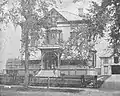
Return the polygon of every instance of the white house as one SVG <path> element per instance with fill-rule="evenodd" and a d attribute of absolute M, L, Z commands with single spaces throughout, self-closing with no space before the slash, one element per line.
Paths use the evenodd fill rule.
<path fill-rule="evenodd" d="M 67 11 L 62 11 L 54 8 L 50 10 L 48 16 L 43 17 L 42 19 L 47 21 L 49 26 L 52 23 L 52 27 L 44 30 L 45 36 L 46 37 L 41 40 L 41 38 L 39 38 L 39 41 L 42 41 L 43 39 L 43 42 L 36 42 L 34 38 L 35 34 L 37 34 L 37 31 L 36 33 L 34 32 L 31 36 L 31 40 L 32 38 L 30 45 L 31 43 L 31 48 L 37 44 L 38 45 L 38 51 L 42 53 L 37 55 L 39 55 L 37 59 L 38 60 L 40 60 L 40 62 L 36 64 L 35 63 L 35 68 L 39 68 L 40 70 L 41 71 L 37 74 L 40 76 L 41 72 L 48 74 L 48 75 L 53 73 L 53 69 L 56 68 L 56 69 L 60 69 L 62 53 L 63 48 L 62 43 L 62 41 L 66 42 L 70 39 L 68 38 L 74 38 L 77 34 L 76 28 L 80 27 L 79 28 L 79 30 L 84 32 L 88 29 L 86 28 L 88 20 L 85 20 L 84 16 L 82 17 L 83 13 L 81 13 L 82 15 L 78 16 L 77 14 L 71 13 Z M 91 72 L 93 73 L 92 69 L 95 69 L 96 65 L 96 52 L 95 50 L 91 50 L 91 58 L 90 62 L 91 62 L 89 67 L 93 68 L 87 73 L 91 74 Z M 81 74 L 81 73 L 82 72 L 78 73 Z M 38 65 L 39 63 L 39 67 Z M 42 68 L 42 72 L 41 70 Z M 50 24 L 49 23 L 50 21 Z"/>

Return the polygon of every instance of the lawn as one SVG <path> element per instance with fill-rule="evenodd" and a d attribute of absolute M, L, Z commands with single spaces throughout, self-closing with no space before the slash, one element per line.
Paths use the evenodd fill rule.
<path fill-rule="evenodd" d="M 88 90 L 89 91 L 81 90 L 76 90 L 68 89 L 70 90 L 66 89 L 62 90 L 63 89 L 57 90 L 59 89 L 50 90 L 52 89 L 41 89 L 37 88 L 35 89 L 31 88 L 27 90 L 24 90 L 20 88 L 5 88 L 1 87 L 0 94 L 0 96 L 120 96 L 120 92 L 118 92 L 112 91 L 114 92 L 106 91 L 99 91 L 101 90 L 96 91 L 92 91 Z"/>

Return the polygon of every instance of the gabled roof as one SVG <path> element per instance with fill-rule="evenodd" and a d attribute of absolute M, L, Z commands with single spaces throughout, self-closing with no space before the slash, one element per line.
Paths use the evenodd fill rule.
<path fill-rule="evenodd" d="M 67 18 L 65 18 L 62 14 L 58 13 L 60 12 L 54 8 L 53 8 L 48 12 L 50 13 L 55 12 L 59 15 L 61 16 L 61 17 L 64 21 L 68 21 Z"/>
<path fill-rule="evenodd" d="M 113 50 L 111 48 L 109 51 L 105 51 L 100 57 L 101 58 L 109 58 L 109 57 L 113 56 Z"/>
<path fill-rule="evenodd" d="M 74 21 L 81 20 L 84 19 L 79 16 L 70 12 L 66 11 L 59 11 L 59 13 L 63 16 L 69 21 Z"/>
<path fill-rule="evenodd" d="M 83 18 L 76 14 L 66 11 L 61 10 L 56 8 L 57 9 L 53 8 L 52 8 L 49 12 L 55 11 L 56 12 L 63 18 L 64 18 L 65 21 L 76 21 L 84 19 Z"/>

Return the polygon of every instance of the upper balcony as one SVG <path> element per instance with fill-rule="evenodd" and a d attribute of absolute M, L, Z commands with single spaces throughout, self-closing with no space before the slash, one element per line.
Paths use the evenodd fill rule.
<path fill-rule="evenodd" d="M 46 44 L 48 45 L 43 45 L 39 46 L 39 49 L 62 49 L 62 46 L 60 45 L 50 45 Z"/>
<path fill-rule="evenodd" d="M 46 30 L 46 35 L 44 40 L 43 41 L 44 43 L 39 46 L 39 49 L 57 49 L 62 48 L 61 44 L 62 46 L 62 34 L 61 36 L 62 32 L 61 30 L 53 29 L 49 29 L 51 30 Z"/>

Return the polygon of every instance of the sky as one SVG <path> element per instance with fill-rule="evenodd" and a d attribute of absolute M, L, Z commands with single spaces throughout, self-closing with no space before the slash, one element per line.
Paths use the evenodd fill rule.
<path fill-rule="evenodd" d="M 20 36 L 21 32 L 19 26 L 16 31 L 13 26 L 11 25 L 13 24 L 9 24 L 7 30 L 6 28 L 6 32 L 5 30 L 2 36 L 2 41 L 5 41 L 1 43 L 3 43 L 3 46 L 1 50 L 0 51 L 0 55 L 1 53 L 0 58 L 0 62 L 1 60 L 0 65 L 0 69 L 4 69 L 5 67 L 6 60 L 9 58 L 15 58 L 19 56 L 20 54 L 19 55 L 20 43 Z"/>
<path fill-rule="evenodd" d="M 1 40 L 5 42 L 2 42 L 3 46 L 1 51 L 0 52 L 1 56 L 0 54 L 0 70 L 3 69 L 5 69 L 5 64 L 7 59 L 10 58 L 15 58 L 20 57 L 20 53 L 19 51 L 20 47 L 20 43 L 21 29 L 19 26 L 15 29 L 12 24 L 9 24 L 8 28 L 3 32 L 0 32 L 0 42 Z M 62 2 L 63 3 L 58 3 L 59 7 L 58 5 L 58 8 L 64 10 L 64 11 L 68 11 L 73 13 L 78 14 L 78 9 L 79 7 L 84 8 L 88 8 L 88 5 L 91 0 L 81 0 L 84 1 L 80 3 L 80 2 L 75 4 L 71 2 L 74 0 L 61 0 Z M 102 50 L 106 48 L 108 43 L 107 43 L 103 38 L 97 46 L 96 44 L 96 48 L 98 51 L 97 55 L 98 53 L 98 57 L 101 51 L 102 53 Z M 95 0 L 93 1 L 100 2 L 100 0 L 99 0 Z M 99 64 L 99 59 L 98 62 Z"/>

